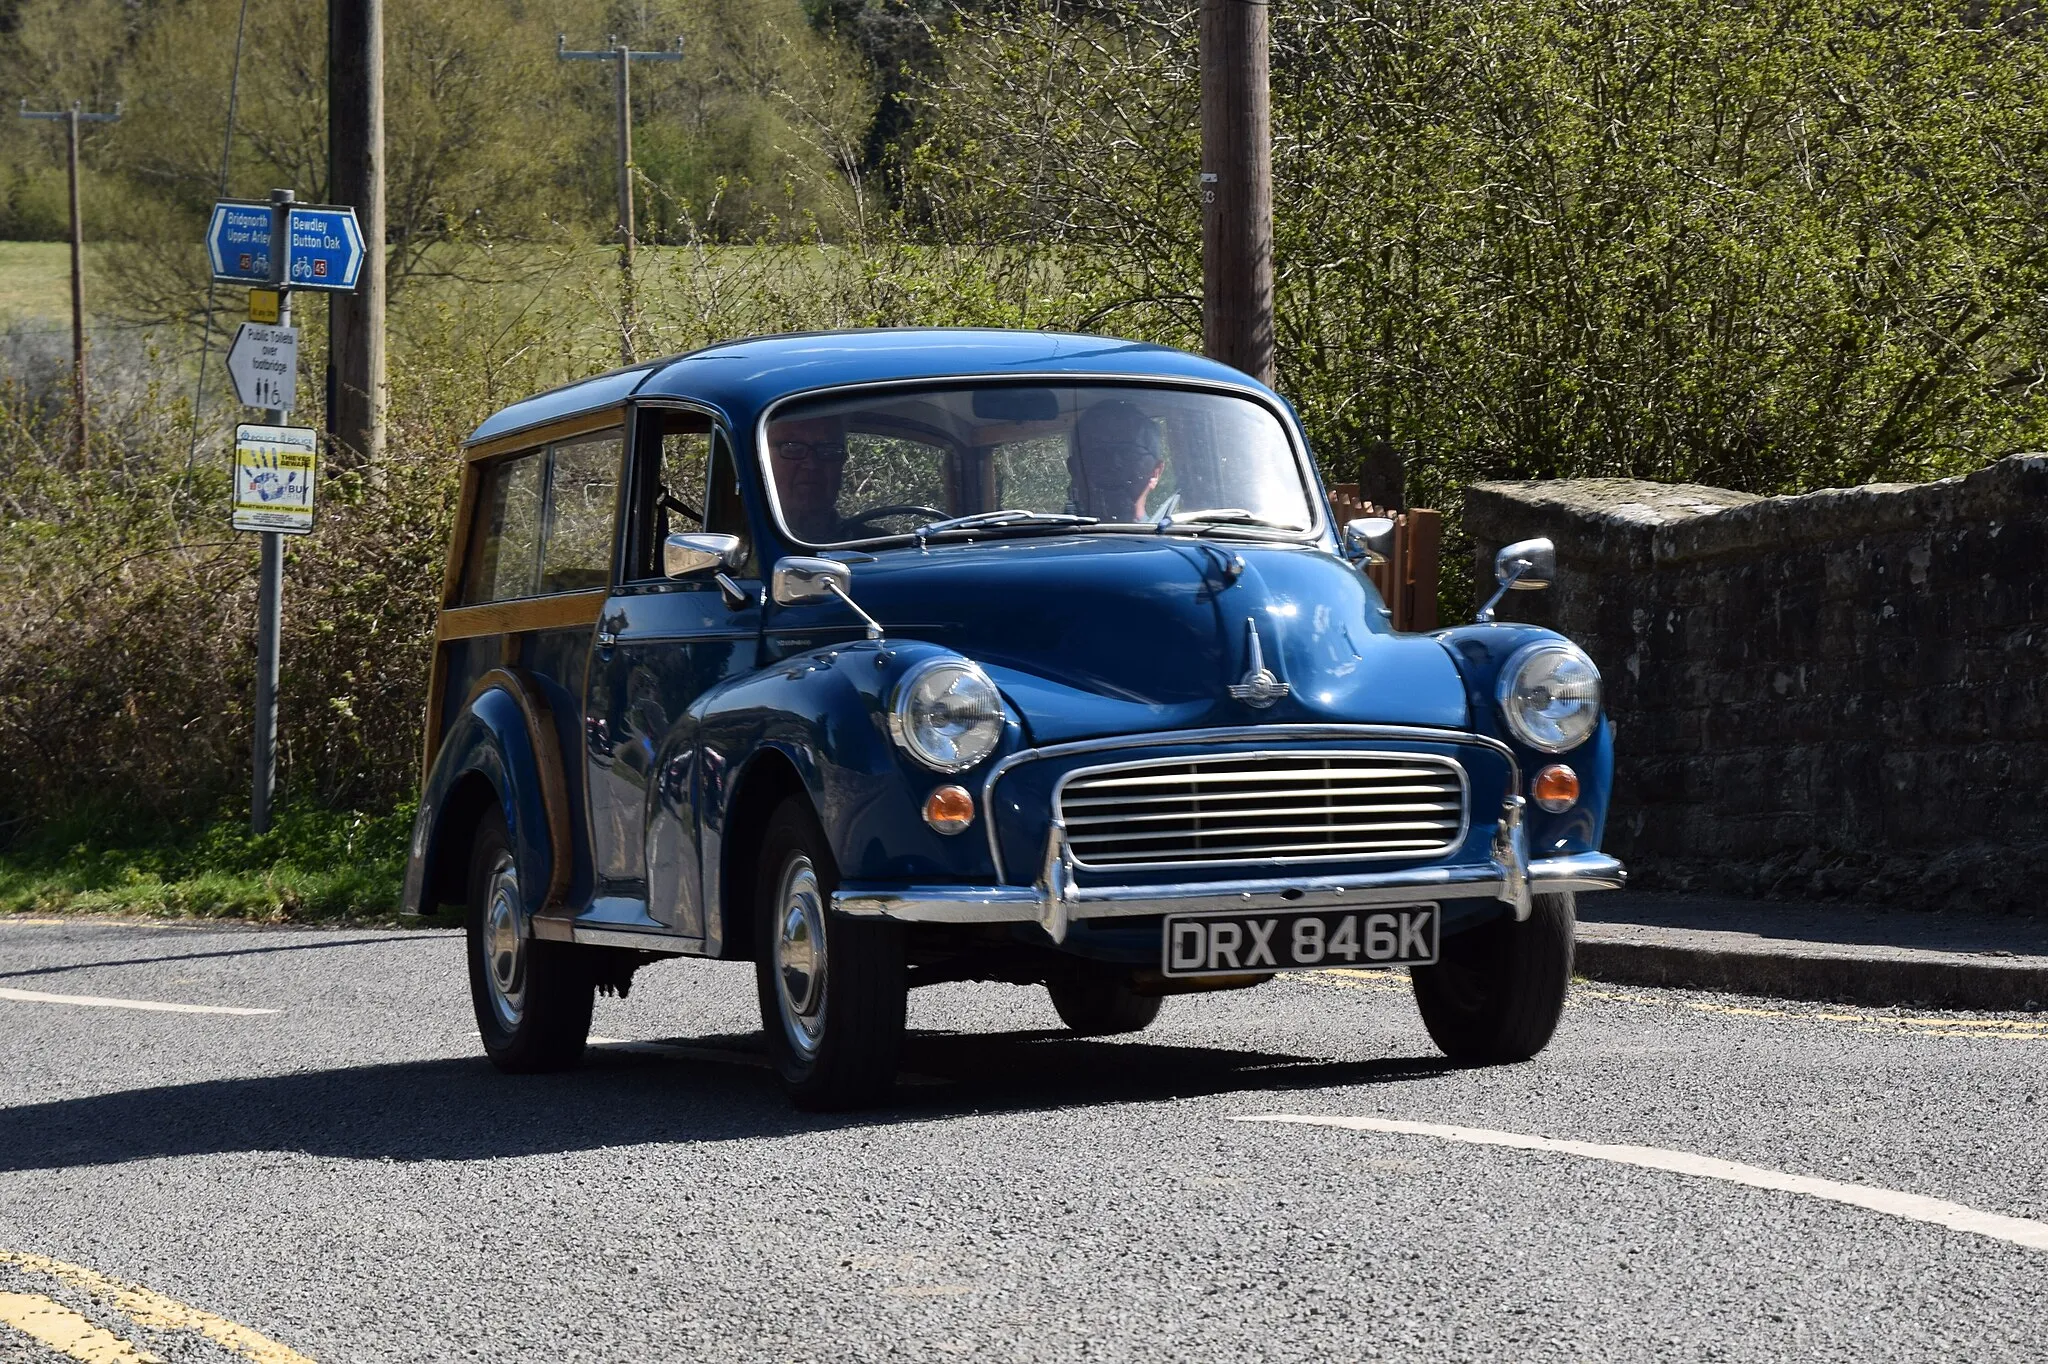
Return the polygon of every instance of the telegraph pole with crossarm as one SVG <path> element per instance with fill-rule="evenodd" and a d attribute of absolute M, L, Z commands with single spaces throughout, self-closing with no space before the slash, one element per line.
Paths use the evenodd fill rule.
<path fill-rule="evenodd" d="M 85 113 L 77 101 L 68 110 L 31 111 L 23 99 L 19 113 L 23 119 L 61 121 L 67 124 L 70 233 L 71 289 L 74 342 L 73 396 L 76 452 L 80 470 L 85 469 L 89 461 L 86 383 L 86 347 L 84 322 L 81 206 L 79 176 L 79 125 L 83 122 L 113 122 L 121 117 L 121 106 L 117 103 L 113 112 Z"/>
<path fill-rule="evenodd" d="M 673 49 L 661 51 L 634 51 L 613 36 L 607 49 L 596 51 L 566 50 L 566 35 L 558 34 L 557 59 L 607 61 L 616 63 L 615 86 L 617 109 L 618 179 L 618 229 L 620 242 L 622 359 L 628 365 L 635 360 L 635 313 L 633 273 L 635 238 L 631 139 L 630 64 L 634 61 L 681 61 L 684 41 L 678 36 Z"/>

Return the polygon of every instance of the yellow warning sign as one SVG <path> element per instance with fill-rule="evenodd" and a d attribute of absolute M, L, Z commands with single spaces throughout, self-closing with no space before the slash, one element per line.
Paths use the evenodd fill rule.
<path fill-rule="evenodd" d="M 235 430 L 233 527 L 237 530 L 305 534 L 313 530 L 317 434 L 312 428 L 241 425 Z"/>
<path fill-rule="evenodd" d="M 276 290 L 253 288 L 248 291 L 248 321 L 259 324 L 276 325 L 280 319 L 280 293 Z"/>

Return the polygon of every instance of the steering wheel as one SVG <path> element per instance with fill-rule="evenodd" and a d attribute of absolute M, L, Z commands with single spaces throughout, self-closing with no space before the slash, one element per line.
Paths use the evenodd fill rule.
<path fill-rule="evenodd" d="M 891 504 L 867 510 L 858 516 L 849 518 L 842 522 L 842 527 L 863 530 L 876 530 L 870 523 L 892 515 L 919 515 L 935 521 L 945 519 L 948 515 L 943 510 L 919 504 Z"/>

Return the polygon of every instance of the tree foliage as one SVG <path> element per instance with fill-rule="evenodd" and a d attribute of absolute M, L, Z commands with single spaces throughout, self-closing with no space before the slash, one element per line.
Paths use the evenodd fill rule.
<path fill-rule="evenodd" d="M 1705 481 L 1763 491 L 1951 472 L 2039 442 L 2042 434 L 2043 219 L 2048 51 L 2032 14 L 1996 19 L 1975 3 L 1751 0 L 1299 0 L 1274 11 L 1275 212 L 1280 384 L 1302 409 L 1330 471 L 1440 502 L 1470 479 L 1594 473 Z M 1198 88 L 1194 7 L 1037 1 L 999 14 L 962 13 L 941 37 L 946 76 L 925 97 L 917 186 L 942 233 L 1057 256 L 1076 318 L 1188 346 L 1199 341 Z"/>

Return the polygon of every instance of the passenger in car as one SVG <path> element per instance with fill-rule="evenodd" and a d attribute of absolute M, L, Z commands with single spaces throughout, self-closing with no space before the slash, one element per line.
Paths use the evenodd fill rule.
<path fill-rule="evenodd" d="M 1099 402 L 1083 412 L 1076 423 L 1068 467 L 1072 482 L 1071 501 L 1073 511 L 1119 523 L 1147 520 L 1146 501 L 1160 479 L 1164 466 L 1163 438 L 1158 423 L 1136 405 L 1123 399 Z"/>
<path fill-rule="evenodd" d="M 829 416 L 771 421 L 766 430 L 780 508 L 790 531 L 805 541 L 822 544 L 845 538 L 837 505 L 847 458 L 846 434 L 843 418 Z"/>

